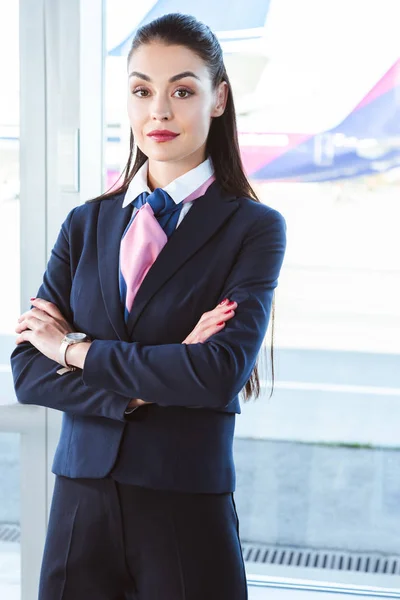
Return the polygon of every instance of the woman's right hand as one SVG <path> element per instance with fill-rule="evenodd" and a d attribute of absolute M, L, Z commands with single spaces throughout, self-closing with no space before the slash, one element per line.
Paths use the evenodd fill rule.
<path fill-rule="evenodd" d="M 234 316 L 237 305 L 236 301 L 231 302 L 226 298 L 212 310 L 204 313 L 190 334 L 185 339 L 182 343 L 188 344 L 203 343 L 212 335 L 223 329 L 226 322 Z M 150 404 L 153 402 L 146 402 L 141 399 L 133 399 L 129 404 L 129 408 L 141 406 L 144 404 Z"/>
<path fill-rule="evenodd" d="M 226 298 L 212 310 L 204 313 L 192 331 L 185 339 L 182 343 L 188 344 L 203 343 L 210 337 L 225 327 L 225 323 L 235 315 L 235 310 L 237 307 L 237 303 L 233 301 L 231 302 Z"/>

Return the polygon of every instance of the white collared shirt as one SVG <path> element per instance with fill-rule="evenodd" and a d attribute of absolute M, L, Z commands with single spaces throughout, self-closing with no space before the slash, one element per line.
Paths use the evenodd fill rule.
<path fill-rule="evenodd" d="M 206 182 L 214 173 L 212 162 L 209 156 L 204 162 L 174 180 L 163 189 L 167 192 L 177 205 L 181 202 Z M 122 208 L 129 206 L 139 195 L 146 191 L 150 194 L 151 191 L 148 185 L 148 167 L 149 161 L 147 160 L 137 172 L 130 183 L 125 195 Z M 180 213 L 176 228 L 181 222 L 190 209 L 193 204 L 194 200 L 184 204 Z M 133 207 L 132 216 L 138 209 Z"/>

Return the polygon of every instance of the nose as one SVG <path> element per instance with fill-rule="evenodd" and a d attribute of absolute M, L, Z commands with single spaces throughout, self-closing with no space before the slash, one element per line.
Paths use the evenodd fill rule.
<path fill-rule="evenodd" d="M 151 118 L 154 120 L 167 120 L 171 119 L 172 114 L 170 104 L 167 98 L 161 95 L 155 96 L 154 97 L 151 108 Z"/>

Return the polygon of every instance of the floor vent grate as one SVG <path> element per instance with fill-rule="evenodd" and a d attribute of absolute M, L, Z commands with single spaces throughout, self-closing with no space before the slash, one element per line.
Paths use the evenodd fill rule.
<path fill-rule="evenodd" d="M 0 541 L 7 542 L 20 542 L 20 525 L 14 524 L 0 523 Z"/>
<path fill-rule="evenodd" d="M 261 544 L 242 542 L 242 549 L 245 562 L 262 563 L 286 566 L 294 566 L 324 569 L 393 575 L 400 575 L 400 556 L 378 554 L 380 553 L 359 553 L 348 551 L 316 550 L 316 549 L 285 546 L 273 546 Z"/>

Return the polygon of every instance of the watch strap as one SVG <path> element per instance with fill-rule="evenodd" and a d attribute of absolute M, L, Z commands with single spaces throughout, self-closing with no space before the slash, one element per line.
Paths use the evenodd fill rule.
<path fill-rule="evenodd" d="M 59 358 L 58 362 L 65 368 L 68 369 L 70 368 L 68 364 L 66 362 L 66 353 L 67 349 L 71 342 L 70 342 L 66 336 L 62 339 L 59 349 Z"/>
<path fill-rule="evenodd" d="M 65 336 L 64 337 L 61 342 L 59 349 L 59 358 L 58 362 L 62 365 L 61 369 L 57 370 L 57 374 L 62 375 L 67 372 L 76 371 L 78 367 L 68 365 L 66 361 L 66 353 L 68 346 L 83 342 L 89 340 L 88 336 L 81 340 L 73 341 Z"/>

